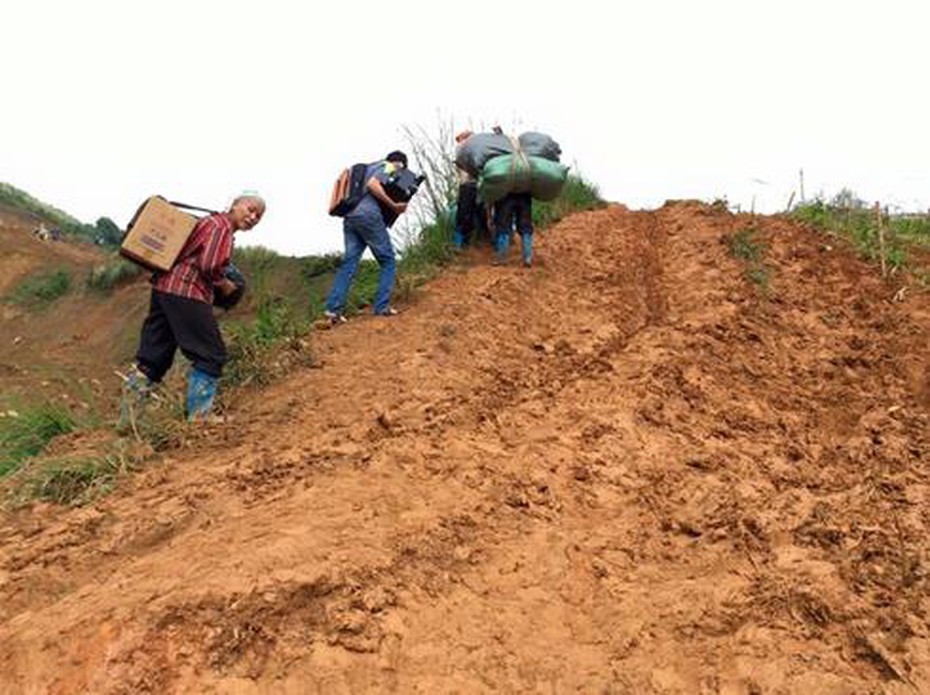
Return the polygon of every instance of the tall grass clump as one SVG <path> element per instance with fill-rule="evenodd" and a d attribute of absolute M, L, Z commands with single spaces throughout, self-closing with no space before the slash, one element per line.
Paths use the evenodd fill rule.
<path fill-rule="evenodd" d="M 605 205 L 597 186 L 586 179 L 580 174 L 570 172 L 563 188 L 558 198 L 552 202 L 533 202 L 533 226 L 544 227 L 559 221 L 567 215 L 574 212 L 599 208 Z"/>
<path fill-rule="evenodd" d="M 4 486 L 9 490 L 9 500 L 15 508 L 38 500 L 62 505 L 79 506 L 91 502 L 113 490 L 121 477 L 138 468 L 153 454 L 125 439 L 117 439 L 95 450 L 32 459 L 9 478 L 9 484 Z"/>
<path fill-rule="evenodd" d="M 112 455 L 104 455 L 99 457 L 60 458 L 43 461 L 33 470 L 26 470 L 22 481 L 18 483 L 13 496 L 20 502 L 39 500 L 64 505 L 81 506 L 111 491 L 115 485 L 118 475 L 128 470 L 124 460 Z"/>
<path fill-rule="evenodd" d="M 88 289 L 105 294 L 110 292 L 117 287 L 130 282 L 138 277 L 144 270 L 138 265 L 119 257 L 115 257 L 105 263 L 95 266 L 88 277 L 87 282 Z"/>
<path fill-rule="evenodd" d="M 54 271 L 29 277 L 18 285 L 11 293 L 8 298 L 12 302 L 26 307 L 39 309 L 44 308 L 70 291 L 71 287 L 71 274 L 65 269 L 59 269 Z"/>
<path fill-rule="evenodd" d="M 51 440 L 59 435 L 68 433 L 75 429 L 76 423 L 68 411 L 59 406 L 48 404 L 27 409 L 20 413 L 7 412 L 0 422 L 0 476 L 5 475 L 15 470 L 27 459 L 40 453 Z"/>

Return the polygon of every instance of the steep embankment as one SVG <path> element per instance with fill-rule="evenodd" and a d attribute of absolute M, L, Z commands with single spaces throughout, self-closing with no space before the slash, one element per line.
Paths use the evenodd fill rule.
<path fill-rule="evenodd" d="M 30 233 L 42 221 L 49 227 L 53 225 L 38 216 L 0 205 L 0 379 L 0 406 L 47 401 L 72 404 L 80 413 L 100 398 L 102 408 L 109 409 L 116 380 L 111 370 L 124 362 L 131 353 L 148 302 L 143 279 L 107 294 L 89 291 L 85 284 L 93 268 L 110 259 L 110 254 L 88 243 L 68 239 L 64 241 L 41 241 Z M 12 300 L 18 285 L 54 272 L 65 272 L 71 285 L 64 295 L 43 306 L 24 305 Z"/>
<path fill-rule="evenodd" d="M 231 421 L 92 508 L 69 511 L 40 508 L 5 519 L 0 540 L 0 690 L 15 692 L 448 692 L 785 693 L 914 692 L 930 689 L 930 636 L 926 620 L 930 402 L 928 301 L 922 294 L 894 304 L 891 290 L 853 256 L 779 219 L 759 220 L 771 276 L 767 297 L 750 282 L 721 239 L 749 222 L 698 204 L 674 204 L 655 212 L 631 212 L 620 206 L 570 217 L 540 239 L 541 262 L 531 270 L 463 265 L 431 284 L 421 301 L 394 320 L 360 319 L 315 339 L 320 368 L 302 371 L 238 405 Z"/>

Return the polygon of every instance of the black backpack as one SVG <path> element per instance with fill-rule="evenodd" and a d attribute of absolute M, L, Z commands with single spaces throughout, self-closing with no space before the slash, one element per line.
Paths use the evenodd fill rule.
<path fill-rule="evenodd" d="M 366 175 L 369 165 L 365 163 L 358 163 L 343 171 L 337 179 L 334 185 L 329 206 L 329 212 L 331 216 L 343 217 L 356 207 L 366 193 L 367 179 Z"/>

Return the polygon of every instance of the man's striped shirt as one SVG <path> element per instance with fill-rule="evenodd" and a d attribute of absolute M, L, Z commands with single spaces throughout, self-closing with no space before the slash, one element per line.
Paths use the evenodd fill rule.
<path fill-rule="evenodd" d="M 172 268 L 168 272 L 158 274 L 153 280 L 155 290 L 212 304 L 215 284 L 221 280 L 230 261 L 233 247 L 233 226 L 227 214 L 217 213 L 201 219 L 195 226 Z"/>

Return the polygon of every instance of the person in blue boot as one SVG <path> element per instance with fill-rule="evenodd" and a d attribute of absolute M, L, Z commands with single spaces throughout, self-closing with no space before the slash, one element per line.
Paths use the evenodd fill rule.
<path fill-rule="evenodd" d="M 504 264 L 508 257 L 510 238 L 515 228 L 521 239 L 522 262 L 525 267 L 531 267 L 533 260 L 533 235 L 534 231 L 532 221 L 532 198 L 530 193 L 512 193 L 507 195 L 495 204 L 493 215 L 495 235 L 494 242 L 496 264 Z"/>
<path fill-rule="evenodd" d="M 237 197 L 226 212 L 213 214 L 199 220 L 171 269 L 154 275 L 149 312 L 143 324 L 135 363 L 124 381 L 120 426 L 133 425 L 159 383 L 172 365 L 177 349 L 190 360 L 185 414 L 190 421 L 205 419 L 211 411 L 219 377 L 227 360 L 227 352 L 212 308 L 215 291 L 227 295 L 236 291 L 236 285 L 225 276 L 231 259 L 234 232 L 252 229 L 265 213 L 265 203 L 260 196 L 249 193 Z"/>
<path fill-rule="evenodd" d="M 395 278 L 395 254 L 382 209 L 392 210 L 397 216 L 406 210 L 406 203 L 395 202 L 389 196 L 383 186 L 396 168 L 406 168 L 408 161 L 406 154 L 400 151 L 393 151 L 382 160 L 369 165 L 366 174 L 366 193 L 355 207 L 345 215 L 343 223 L 345 251 L 342 263 L 336 274 L 333 286 L 325 307 L 325 316 L 332 324 L 345 322 L 344 310 L 348 294 L 362 255 L 366 249 L 370 249 L 380 267 L 379 280 L 373 306 L 373 314 L 381 316 L 394 316 L 397 312 L 389 305 Z"/>

